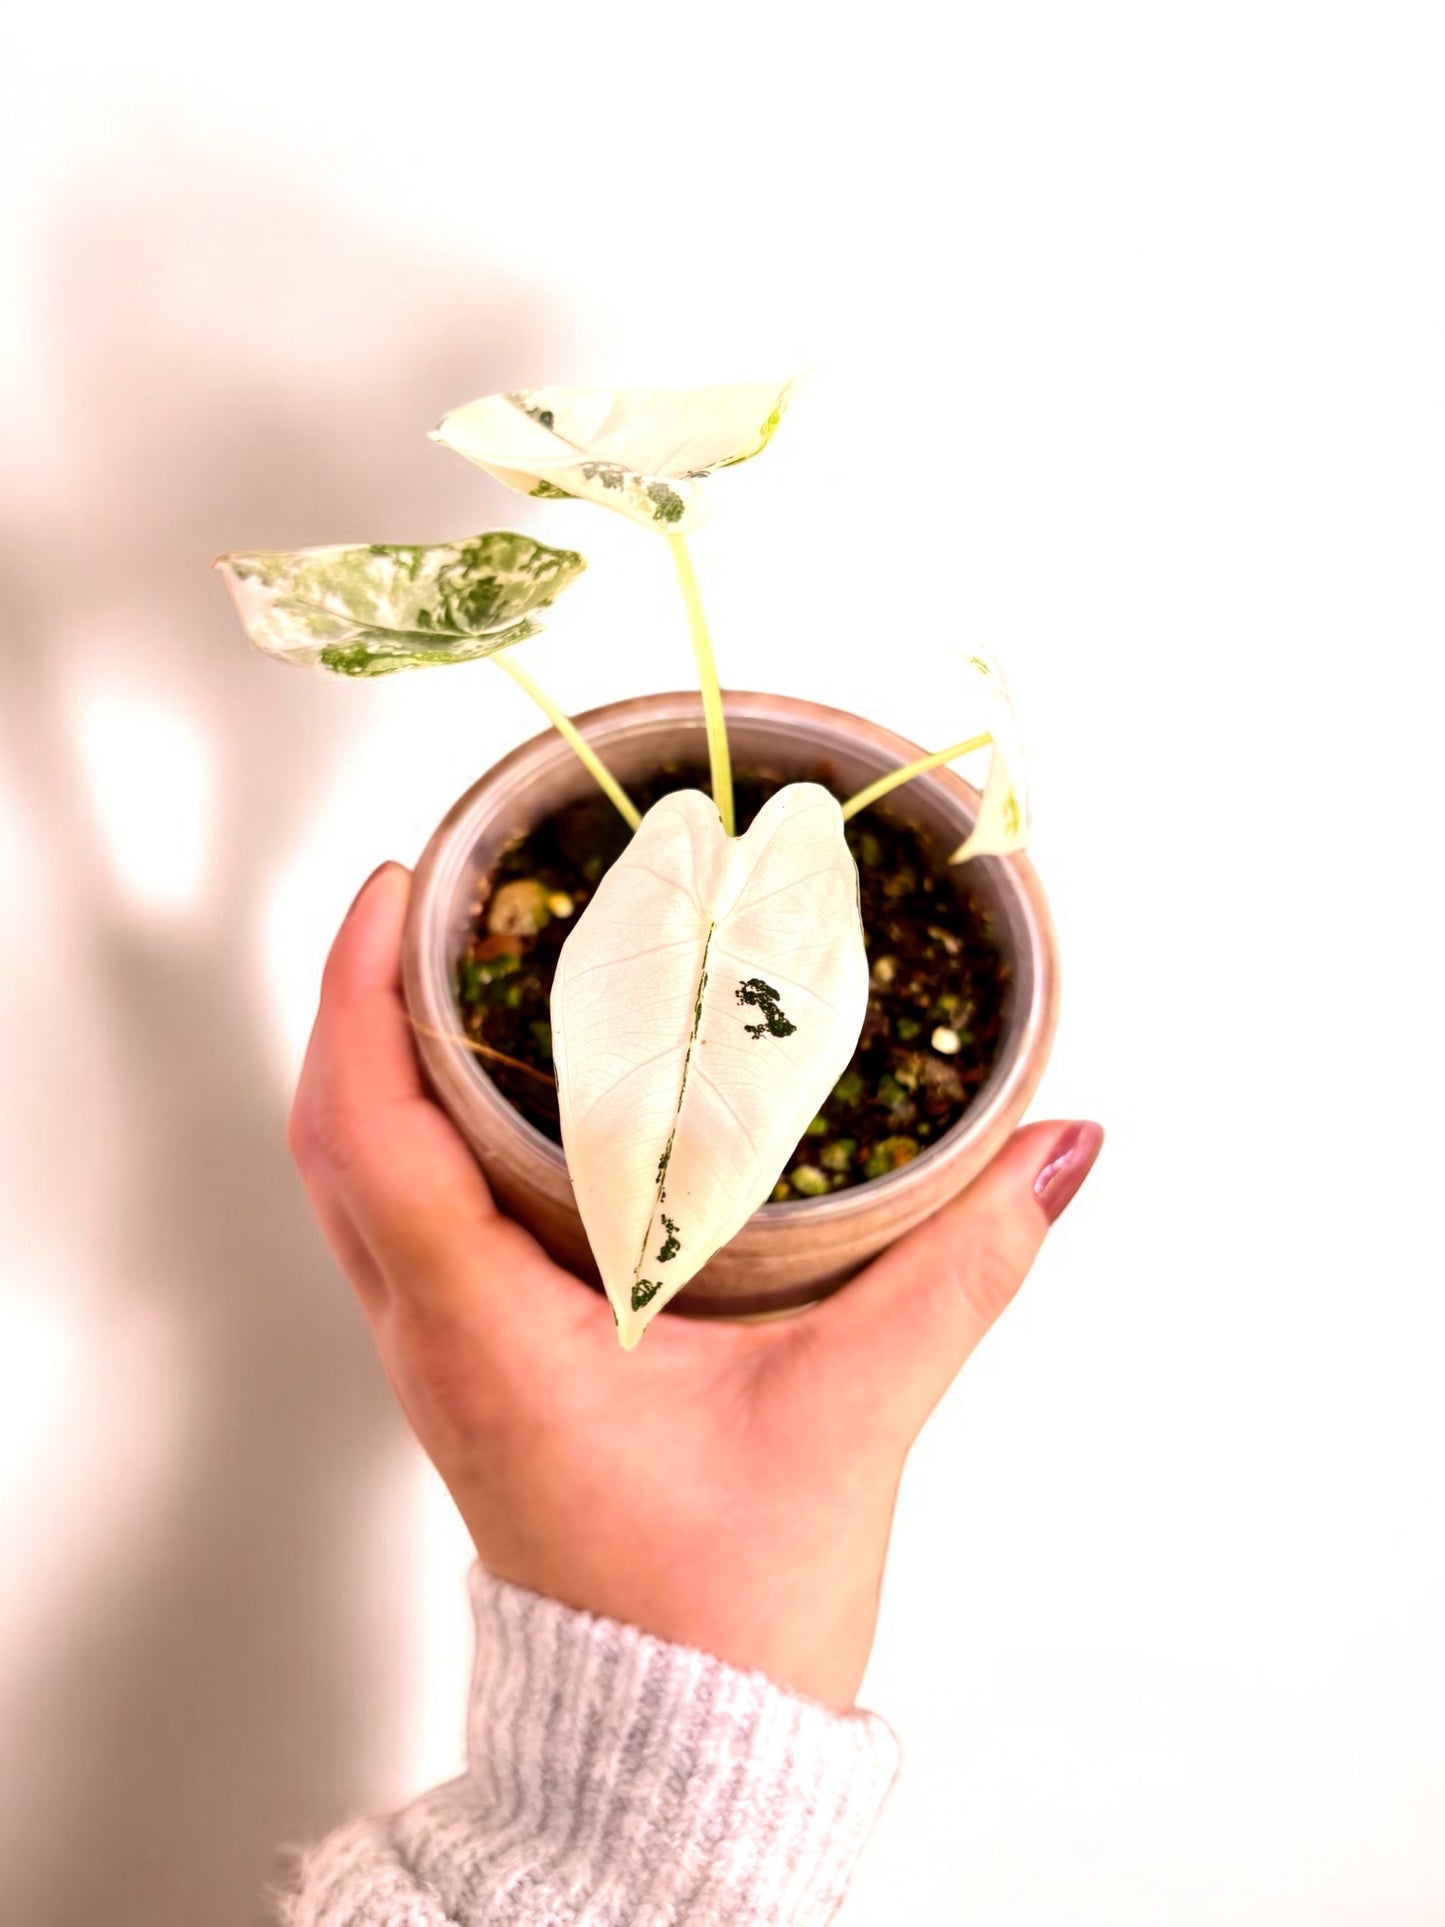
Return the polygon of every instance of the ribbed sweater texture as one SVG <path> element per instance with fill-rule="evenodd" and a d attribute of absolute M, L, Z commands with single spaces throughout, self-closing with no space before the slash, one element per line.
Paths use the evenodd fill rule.
<path fill-rule="evenodd" d="M 393 1815 L 347 1824 L 301 1856 L 282 1914 L 289 1927 L 711 1927 L 820 1927 L 832 1918 L 898 1767 L 899 1745 L 885 1722 L 869 1712 L 840 1714 L 720 1660 L 509 1584 L 477 1567 L 470 1578 L 478 1642 L 467 1723 L 468 1772 Z"/>

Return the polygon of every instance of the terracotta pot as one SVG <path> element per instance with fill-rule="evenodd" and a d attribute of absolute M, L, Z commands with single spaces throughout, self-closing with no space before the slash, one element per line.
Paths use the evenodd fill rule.
<path fill-rule="evenodd" d="M 945 1204 L 978 1174 L 1010 1134 L 1040 1080 L 1054 1029 L 1057 1003 L 1056 947 L 1045 899 L 1031 865 L 1022 857 L 979 859 L 949 871 L 945 859 L 972 827 L 979 793 L 946 768 L 911 781 L 875 807 L 919 832 L 946 875 L 960 879 L 990 911 L 1013 969 L 999 1054 L 987 1082 L 958 1123 L 913 1161 L 886 1176 L 827 1196 L 764 1206 L 681 1292 L 668 1309 L 700 1316 L 772 1312 L 812 1301 L 843 1283 L 880 1250 Z M 419 1025 L 455 1035 L 462 1029 L 453 983 L 477 887 L 505 846 L 596 786 L 558 734 L 548 730 L 508 754 L 458 800 L 434 833 L 417 866 L 404 942 L 404 987 L 408 1008 Z M 573 1196 L 563 1152 L 521 1116 L 495 1088 L 476 1053 L 420 1032 L 417 1044 L 429 1082 L 476 1154 L 499 1205 L 533 1232 L 556 1260 L 595 1285 L 599 1280 Z M 777 695 L 728 691 L 724 699 L 734 765 L 800 776 L 823 772 L 845 797 L 924 752 L 893 733 L 845 712 Z M 667 759 L 707 761 L 700 699 L 694 691 L 641 697 L 595 709 L 575 720 L 625 787 L 651 774 Z"/>

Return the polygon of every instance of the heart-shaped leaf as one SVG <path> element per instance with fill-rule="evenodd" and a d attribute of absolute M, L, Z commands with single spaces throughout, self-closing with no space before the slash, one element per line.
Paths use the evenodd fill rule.
<path fill-rule="evenodd" d="M 493 531 L 455 544 L 340 546 L 287 551 L 233 553 L 216 559 L 250 638 L 261 650 L 290 662 L 354 676 L 372 676 L 409 668 L 481 658 L 538 632 L 533 613 L 545 607 L 586 568 L 580 554 L 545 546 L 522 534 Z"/>
<path fill-rule="evenodd" d="M 768 1198 L 789 1155 L 852 1057 L 866 1011 L 869 983 L 855 869 L 837 801 L 819 785 L 800 782 L 778 791 L 740 839 L 725 836 L 714 804 L 697 790 L 671 793 L 652 807 L 562 948 L 550 998 L 563 1141 L 576 1198 L 626 1349 L 635 1345 L 649 1321 Z"/>
<path fill-rule="evenodd" d="M 1024 760 L 1014 710 L 1000 669 L 983 654 L 975 653 L 966 658 L 970 669 L 981 680 L 988 712 L 986 726 L 991 742 L 989 768 L 974 830 L 948 859 L 956 864 L 983 855 L 1004 855 L 1024 848 L 1029 840 L 1030 826 L 1024 776 Z"/>
<path fill-rule="evenodd" d="M 530 496 L 565 496 L 594 501 L 670 534 L 687 534 L 705 518 L 705 502 L 698 483 L 715 470 L 750 458 L 766 447 L 797 385 L 746 384 L 689 389 L 594 389 L 551 387 L 493 395 L 472 402 L 450 413 L 431 435 L 514 489 Z"/>

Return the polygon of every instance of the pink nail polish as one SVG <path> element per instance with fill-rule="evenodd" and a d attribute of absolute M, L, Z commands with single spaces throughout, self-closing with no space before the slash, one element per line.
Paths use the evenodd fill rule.
<path fill-rule="evenodd" d="M 1036 1176 L 1033 1187 L 1035 1196 L 1050 1222 L 1056 1221 L 1080 1188 L 1093 1166 L 1104 1139 L 1103 1128 L 1096 1123 L 1087 1121 L 1070 1125 L 1053 1145 L 1048 1158 Z"/>

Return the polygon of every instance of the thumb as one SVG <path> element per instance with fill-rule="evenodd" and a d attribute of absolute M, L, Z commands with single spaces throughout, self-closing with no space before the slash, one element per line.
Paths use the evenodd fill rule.
<path fill-rule="evenodd" d="M 1016 1294 L 1042 1246 L 1049 1227 L 1077 1192 L 1096 1160 L 1105 1133 L 1096 1122 L 1057 1122 L 1035 1124 L 1017 1131 L 986 1169 L 960 1196 L 894 1245 L 857 1277 L 813 1310 L 815 1335 L 837 1371 L 884 1393 L 913 1438 L 973 1350 Z"/>

